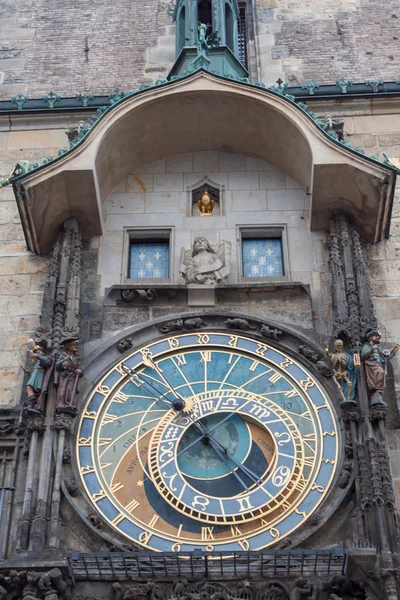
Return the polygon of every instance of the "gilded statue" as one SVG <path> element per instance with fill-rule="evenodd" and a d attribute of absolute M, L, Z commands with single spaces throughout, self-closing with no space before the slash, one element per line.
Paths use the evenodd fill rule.
<path fill-rule="evenodd" d="M 230 272 L 230 243 L 224 242 L 218 247 L 213 247 L 205 237 L 200 236 L 194 240 L 192 250 L 183 250 L 182 261 L 180 271 L 184 281 L 187 284 L 222 285 L 226 284 L 228 276 Z"/>
<path fill-rule="evenodd" d="M 399 348 L 398 344 L 390 351 L 382 350 L 380 347 L 381 334 L 375 329 L 371 329 L 365 334 L 366 341 L 362 347 L 361 356 L 363 360 L 365 369 L 367 387 L 371 405 L 387 405 L 383 399 L 383 395 L 386 383 L 387 362 L 395 356 Z"/>
<path fill-rule="evenodd" d="M 209 193 L 207 188 L 206 188 L 201 198 L 198 202 L 201 217 L 202 216 L 211 216 L 214 209 L 215 203 L 215 202 L 211 197 Z"/>
<path fill-rule="evenodd" d="M 333 369 L 333 380 L 338 390 L 341 403 L 345 403 L 349 402 L 356 403 L 355 398 L 357 382 L 357 364 L 351 354 L 344 351 L 344 345 L 342 340 L 338 339 L 334 344 L 335 349 L 333 353 L 330 353 L 328 347 L 326 350 L 327 355 L 330 357 Z"/>

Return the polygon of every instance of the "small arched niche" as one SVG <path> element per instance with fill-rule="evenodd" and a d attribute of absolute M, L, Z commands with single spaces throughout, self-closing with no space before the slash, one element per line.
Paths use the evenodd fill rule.
<path fill-rule="evenodd" d="M 199 203 L 207 191 L 211 199 L 214 203 L 214 207 L 212 211 L 212 216 L 220 216 L 224 214 L 223 209 L 224 208 L 223 203 L 225 187 L 214 182 L 206 175 L 203 178 L 193 185 L 187 187 L 187 216 L 202 216 Z"/>

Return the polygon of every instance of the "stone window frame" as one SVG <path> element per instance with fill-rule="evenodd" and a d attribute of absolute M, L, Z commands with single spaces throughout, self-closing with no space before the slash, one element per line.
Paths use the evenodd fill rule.
<path fill-rule="evenodd" d="M 238 259 L 239 283 L 261 283 L 286 282 L 291 280 L 290 271 L 287 232 L 287 224 L 275 224 L 266 226 L 252 225 L 237 225 Z M 276 238 L 281 239 L 282 244 L 283 276 L 259 277 L 244 277 L 243 252 L 243 239 L 261 239 Z"/>
<path fill-rule="evenodd" d="M 203 186 L 209 185 L 210 187 L 219 191 L 219 215 L 212 215 L 215 216 L 225 216 L 225 185 L 216 182 L 206 175 L 205 175 L 192 185 L 188 185 L 186 189 L 187 193 L 186 214 L 187 217 L 193 217 L 193 196 L 194 192 Z"/>
<path fill-rule="evenodd" d="M 174 254 L 175 226 L 154 226 L 150 227 L 146 226 L 134 227 L 124 227 L 123 254 L 122 261 L 121 284 L 163 284 L 173 282 L 174 278 L 173 276 Z M 169 278 L 129 278 L 130 246 L 135 240 L 140 241 L 164 240 L 169 242 Z"/>

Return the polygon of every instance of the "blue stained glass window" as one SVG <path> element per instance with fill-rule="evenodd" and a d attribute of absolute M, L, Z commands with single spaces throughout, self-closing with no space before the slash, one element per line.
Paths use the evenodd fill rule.
<path fill-rule="evenodd" d="M 136 279 L 157 279 L 169 277 L 169 242 L 132 242 L 130 249 L 130 259 L 129 278 Z"/>
<path fill-rule="evenodd" d="M 278 238 L 267 238 L 263 239 L 242 239 L 243 265 L 243 271 L 244 277 L 255 278 L 275 277 L 284 275 L 282 252 L 282 241 Z"/>

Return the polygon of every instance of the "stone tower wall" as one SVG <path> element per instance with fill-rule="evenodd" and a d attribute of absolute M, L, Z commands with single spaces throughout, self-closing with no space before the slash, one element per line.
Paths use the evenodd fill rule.
<path fill-rule="evenodd" d="M 61 5 L 57 0 L 4 0 L 0 7 L 0 99 L 8 99 L 20 92 L 32 98 L 41 97 L 51 90 L 66 97 L 85 92 L 106 94 L 117 87 L 126 91 L 142 83 L 166 76 L 174 61 L 175 39 L 172 23 L 173 2 L 165 0 L 116 0 L 111 4 L 105 0 L 98 0 L 91 4 L 68 0 Z M 252 77 L 272 84 L 280 77 L 291 85 L 299 85 L 309 80 L 333 84 L 340 76 L 358 82 L 382 80 L 395 81 L 399 75 L 400 49 L 398 27 L 400 11 L 398 0 L 349 0 L 337 2 L 318 0 L 292 2 L 288 0 L 248 0 L 249 42 L 249 62 Z"/>

